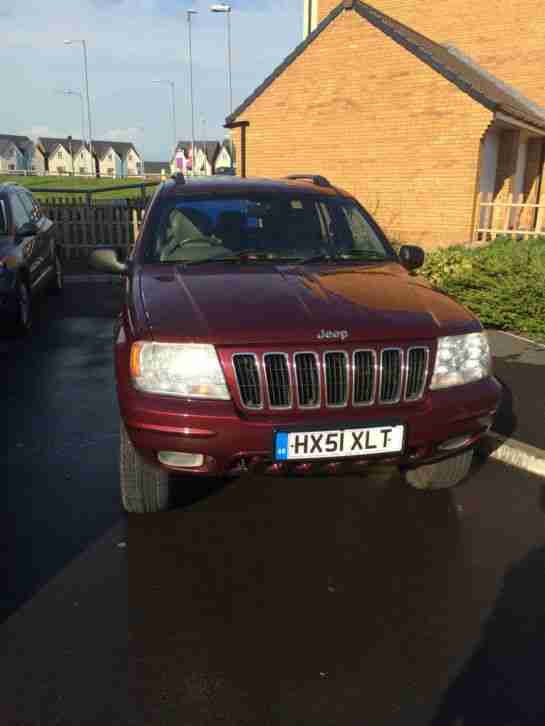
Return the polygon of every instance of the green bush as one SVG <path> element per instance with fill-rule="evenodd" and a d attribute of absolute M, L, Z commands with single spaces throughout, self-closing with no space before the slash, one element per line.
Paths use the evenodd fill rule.
<path fill-rule="evenodd" d="M 485 326 L 525 333 L 537 339 L 545 340 L 545 235 L 529 240 L 513 240 L 507 237 L 498 238 L 487 246 L 472 248 L 461 246 L 453 246 L 432 251 L 427 254 L 422 273 L 432 284 L 455 298 L 476 314 Z"/>

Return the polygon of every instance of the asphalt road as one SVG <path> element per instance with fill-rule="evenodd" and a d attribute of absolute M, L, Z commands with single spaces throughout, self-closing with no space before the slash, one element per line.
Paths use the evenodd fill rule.
<path fill-rule="evenodd" d="M 70 286 L 63 300 L 46 300 L 32 339 L 0 347 L 3 387 L 2 435 L 7 503 L 1 514 L 2 566 L 7 569 L 2 596 L 4 615 L 12 614 L 0 627 L 1 723 L 6 726 L 124 724 L 170 726 L 410 726 L 434 722 L 434 726 L 455 726 L 455 717 L 464 715 L 464 726 L 543 726 L 545 715 L 542 683 L 545 670 L 545 519 L 543 481 L 494 461 L 478 461 L 471 480 L 454 490 L 426 495 L 409 489 L 390 467 L 373 468 L 359 477 L 241 478 L 227 485 L 180 480 L 176 509 L 163 515 L 123 517 L 117 499 L 117 416 L 111 368 L 111 322 L 119 300 L 113 286 Z"/>

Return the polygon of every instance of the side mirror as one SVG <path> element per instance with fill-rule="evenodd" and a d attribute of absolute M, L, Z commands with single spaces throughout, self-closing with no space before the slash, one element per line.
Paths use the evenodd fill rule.
<path fill-rule="evenodd" d="M 402 264 L 407 270 L 413 270 L 422 267 L 425 257 L 424 251 L 421 247 L 413 245 L 403 245 L 399 251 L 399 257 Z"/>
<path fill-rule="evenodd" d="M 116 252 L 112 249 L 99 249 L 92 252 L 89 258 L 89 266 L 94 269 L 102 272 L 106 272 L 123 275 L 128 274 L 128 266 L 118 260 Z"/>
<path fill-rule="evenodd" d="M 16 230 L 16 236 L 17 240 L 21 240 L 27 237 L 36 236 L 38 233 L 38 226 L 33 222 L 27 222 L 22 225 Z"/>

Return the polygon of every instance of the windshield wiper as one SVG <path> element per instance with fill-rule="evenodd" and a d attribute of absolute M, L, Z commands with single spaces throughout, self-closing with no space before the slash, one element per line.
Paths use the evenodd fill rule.
<path fill-rule="evenodd" d="M 186 266 L 190 266 L 216 262 L 224 263 L 225 262 L 239 263 L 244 262 L 275 262 L 275 263 L 295 260 L 296 258 L 283 256 L 268 252 L 264 252 L 261 250 L 244 250 L 229 256 L 211 257 L 198 260 L 189 260 L 185 261 L 181 260 L 176 261 L 178 265 Z"/>
<path fill-rule="evenodd" d="M 317 254 L 304 258 L 297 258 L 297 265 L 303 265 L 321 262 L 328 262 L 335 263 L 349 261 L 385 261 L 391 258 L 380 253 L 372 251 L 365 252 L 355 251 L 357 252 L 331 254 L 323 253 Z"/>

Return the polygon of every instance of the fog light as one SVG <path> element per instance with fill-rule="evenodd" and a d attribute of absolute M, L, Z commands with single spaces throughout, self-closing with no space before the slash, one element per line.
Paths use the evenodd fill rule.
<path fill-rule="evenodd" d="M 462 436 L 453 438 L 446 441 L 437 447 L 440 450 L 444 450 L 448 451 L 457 449 L 462 447 L 472 442 L 474 436 L 469 436 Z"/>
<path fill-rule="evenodd" d="M 202 466 L 204 461 L 204 456 L 200 454 L 177 452 L 162 451 L 158 453 L 158 460 L 163 464 L 170 467 L 181 468 L 197 468 Z"/>

